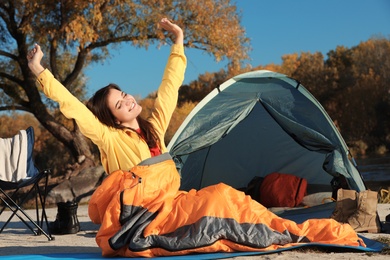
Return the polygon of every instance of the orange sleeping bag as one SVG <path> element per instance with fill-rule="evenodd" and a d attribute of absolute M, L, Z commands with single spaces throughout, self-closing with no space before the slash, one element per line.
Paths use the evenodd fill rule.
<path fill-rule="evenodd" d="M 243 251 L 263 251 L 289 247 L 297 244 L 314 242 L 319 243 L 355 246 L 364 245 L 355 232 L 348 224 L 341 224 L 331 219 L 318 219 L 308 220 L 300 224 L 278 217 L 266 208 L 243 193 L 224 184 L 220 184 L 204 188 L 200 190 L 179 191 L 180 177 L 169 154 L 165 154 L 146 160 L 129 171 L 116 171 L 109 175 L 94 193 L 89 204 L 89 215 L 92 221 L 101 225 L 96 237 L 97 243 L 102 250 L 103 256 L 149 257 L 181 255 L 196 253 L 226 252 Z"/>

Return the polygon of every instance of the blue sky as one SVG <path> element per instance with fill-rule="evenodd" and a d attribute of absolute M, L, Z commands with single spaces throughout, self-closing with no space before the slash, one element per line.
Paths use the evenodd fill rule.
<path fill-rule="evenodd" d="M 280 64 L 282 55 L 295 53 L 320 51 L 325 57 L 330 50 L 334 50 L 338 46 L 353 47 L 370 38 L 378 35 L 390 38 L 390 0 L 252 0 L 236 0 L 238 9 L 242 11 L 242 25 L 246 30 L 246 36 L 251 39 L 250 63 L 253 67 L 272 63 Z M 125 92 L 143 98 L 158 88 L 169 52 L 169 45 L 158 49 L 152 46 L 147 50 L 135 48 L 129 45 L 124 45 L 118 50 L 111 51 L 112 57 L 102 64 L 98 64 L 88 67 L 85 72 L 88 79 L 88 97 L 98 89 L 110 83 L 117 83 Z M 198 50 L 187 49 L 186 54 L 188 62 L 184 84 L 189 83 L 205 72 L 215 72 L 226 67 L 226 61 L 217 63 L 211 55 Z"/>

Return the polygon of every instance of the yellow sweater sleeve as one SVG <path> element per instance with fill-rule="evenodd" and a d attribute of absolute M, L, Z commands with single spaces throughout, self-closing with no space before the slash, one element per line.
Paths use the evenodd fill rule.
<path fill-rule="evenodd" d="M 63 114 L 63 115 L 69 119 L 75 119 L 82 133 L 93 141 L 97 146 L 101 145 L 103 132 L 108 128 L 102 124 L 84 104 L 80 101 L 72 94 L 55 78 L 49 70 L 45 69 L 38 77 L 38 81 L 42 88 L 45 95 L 54 101 L 58 102 L 60 110 Z"/>
<path fill-rule="evenodd" d="M 178 90 L 182 84 L 184 77 L 186 66 L 186 57 L 184 53 L 184 47 L 181 45 L 174 45 L 171 47 L 171 51 L 163 76 L 162 81 L 157 92 L 157 97 L 155 101 L 154 108 L 151 118 L 149 120 L 153 125 L 155 129 L 159 136 L 161 143 L 161 148 L 162 152 L 167 152 L 164 142 L 164 137 L 170 121 L 172 115 L 177 105 L 178 95 Z"/>

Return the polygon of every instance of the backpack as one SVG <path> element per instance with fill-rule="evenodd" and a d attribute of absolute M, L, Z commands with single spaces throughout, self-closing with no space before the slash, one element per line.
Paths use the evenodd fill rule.
<path fill-rule="evenodd" d="M 249 183 L 247 188 L 245 191 L 246 194 L 251 196 L 255 200 L 259 202 L 264 206 L 268 208 L 271 207 L 293 207 L 297 206 L 302 202 L 303 198 L 306 194 L 307 186 L 307 180 L 303 178 L 290 174 L 274 172 L 265 176 L 264 178 L 258 176 L 253 178 Z"/>

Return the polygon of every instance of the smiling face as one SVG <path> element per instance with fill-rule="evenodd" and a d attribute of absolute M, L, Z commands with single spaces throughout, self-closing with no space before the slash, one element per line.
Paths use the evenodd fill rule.
<path fill-rule="evenodd" d="M 134 97 L 116 89 L 110 89 L 107 98 L 107 103 L 108 107 L 112 114 L 115 118 L 115 122 L 118 124 L 135 129 L 140 128 L 136 119 L 142 110 L 142 106 L 138 105 Z"/>

